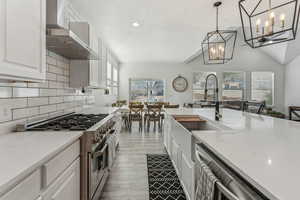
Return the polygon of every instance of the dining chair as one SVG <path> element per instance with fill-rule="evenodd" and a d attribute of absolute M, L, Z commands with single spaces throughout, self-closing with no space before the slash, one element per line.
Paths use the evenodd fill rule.
<path fill-rule="evenodd" d="M 159 131 L 163 130 L 162 129 L 161 122 L 161 116 L 162 106 L 160 105 L 148 105 L 147 108 L 147 112 L 144 117 L 144 124 L 146 119 L 147 125 L 147 131 L 149 131 L 150 127 L 150 123 L 153 122 L 154 126 L 154 131 L 156 131 L 156 124 L 158 124 Z"/>
<path fill-rule="evenodd" d="M 142 131 L 143 127 L 143 111 L 144 105 L 130 105 L 129 108 L 129 129 L 131 132 L 132 128 L 132 123 L 134 122 L 138 122 L 139 124 L 139 131 Z"/>

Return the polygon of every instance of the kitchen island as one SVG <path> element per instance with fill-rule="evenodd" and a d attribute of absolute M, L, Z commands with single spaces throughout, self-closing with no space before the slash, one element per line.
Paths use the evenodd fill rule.
<path fill-rule="evenodd" d="M 164 135 L 165 145 L 181 177 L 182 182 L 190 199 L 193 199 L 195 184 L 193 178 L 188 180 L 187 175 L 194 177 L 195 171 L 192 156 L 194 143 L 202 143 L 223 161 L 266 196 L 270 199 L 286 200 L 293 199 L 298 199 L 297 184 L 300 177 L 300 173 L 296 170 L 300 168 L 300 161 L 297 159 L 300 155 L 300 148 L 298 142 L 300 139 L 300 124 L 296 122 L 265 116 L 227 109 L 222 109 L 221 113 L 224 117 L 219 121 L 214 121 L 214 108 L 200 109 L 180 108 L 182 109 L 167 109 L 167 118 L 165 126 L 166 130 Z M 183 126 L 172 119 L 172 115 L 197 115 L 206 120 L 208 124 L 206 130 L 190 131 L 186 130 Z M 183 168 L 187 162 L 190 167 L 190 171 Z"/>

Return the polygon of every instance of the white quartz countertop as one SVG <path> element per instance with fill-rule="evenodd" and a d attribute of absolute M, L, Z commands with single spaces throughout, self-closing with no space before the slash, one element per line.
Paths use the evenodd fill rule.
<path fill-rule="evenodd" d="M 168 114 L 195 114 L 220 127 L 225 127 L 220 130 L 200 131 L 193 131 L 194 137 L 201 141 L 217 155 L 234 169 L 271 199 L 288 200 L 299 199 L 299 194 L 298 189 L 300 177 L 300 144 L 300 123 L 291 121 L 263 116 L 226 109 L 222 110 L 223 119 L 218 122 L 214 121 L 214 108 L 198 109 L 191 109 L 183 108 L 178 110 L 172 109 L 167 111 Z"/>
<path fill-rule="evenodd" d="M 13 133 L 2 135 L 0 137 L 0 159 L 1 157 L 0 166 L 0 196 L 12 187 L 18 182 L 24 178 L 39 167 L 48 160 L 78 139 L 82 134 L 82 132 L 67 132 L 62 131 L 58 132 L 35 132 Z"/>
<path fill-rule="evenodd" d="M 31 173 L 56 154 L 58 153 L 78 139 L 84 133 L 81 131 L 44 131 L 42 132 L 37 131 L 33 132 L 11 133 L 0 135 L 0 196 L 21 180 Z M 89 106 L 85 106 L 80 113 L 87 114 L 111 114 L 117 111 L 119 108 L 91 105 Z"/>

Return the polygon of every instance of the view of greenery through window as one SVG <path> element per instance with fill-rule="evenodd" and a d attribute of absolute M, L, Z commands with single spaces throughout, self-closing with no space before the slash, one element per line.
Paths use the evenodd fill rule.
<path fill-rule="evenodd" d="M 223 90 L 222 99 L 225 100 L 240 100 L 244 99 L 244 93 L 245 77 L 245 73 L 241 72 L 223 72 Z"/>
<path fill-rule="evenodd" d="M 269 105 L 273 105 L 274 87 L 274 73 L 272 72 L 252 72 L 251 75 L 251 83 L 252 87 L 251 90 L 251 94 L 252 100 L 261 101 L 265 100 L 268 106 Z"/>
<path fill-rule="evenodd" d="M 130 101 L 149 102 L 155 102 L 164 101 L 164 93 L 165 95 L 164 88 L 164 81 L 162 80 L 157 80 L 137 79 L 133 79 L 131 80 L 130 81 Z"/>
<path fill-rule="evenodd" d="M 274 97 L 274 72 L 251 72 L 251 95 L 251 100 L 260 101 L 266 101 L 267 105 L 273 105 Z M 222 80 L 222 100 L 246 100 L 245 88 L 246 90 L 246 72 L 222 72 L 219 76 L 223 76 L 219 79 Z M 204 101 L 205 78 L 210 74 L 216 74 L 216 72 L 197 72 L 193 74 L 193 101 L 195 102 Z M 208 100 L 214 100 L 214 91 L 213 89 L 215 86 L 213 79 L 209 79 L 208 84 Z"/>

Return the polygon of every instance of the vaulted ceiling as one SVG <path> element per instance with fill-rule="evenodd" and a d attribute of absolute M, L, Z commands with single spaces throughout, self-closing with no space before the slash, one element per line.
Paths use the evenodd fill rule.
<path fill-rule="evenodd" d="M 89 20 L 95 25 L 100 35 L 120 60 L 122 63 L 131 62 L 182 62 L 199 51 L 203 39 L 206 33 L 215 29 L 215 9 L 212 4 L 216 1 L 210 0 L 111 0 L 71 0 L 75 7 Z M 220 25 L 222 29 L 233 28 L 239 28 L 241 25 L 238 7 L 238 0 L 222 0 L 223 4 L 220 9 Z M 296 54 L 300 53 L 300 49 L 297 45 L 290 43 L 292 45 L 277 45 L 281 50 L 269 48 L 261 49 L 280 63 L 288 62 L 295 54 L 294 49 L 299 49 Z M 137 22 L 141 25 L 137 27 L 131 26 L 133 22 Z M 283 1 L 281 0 L 272 0 L 275 1 Z"/>

